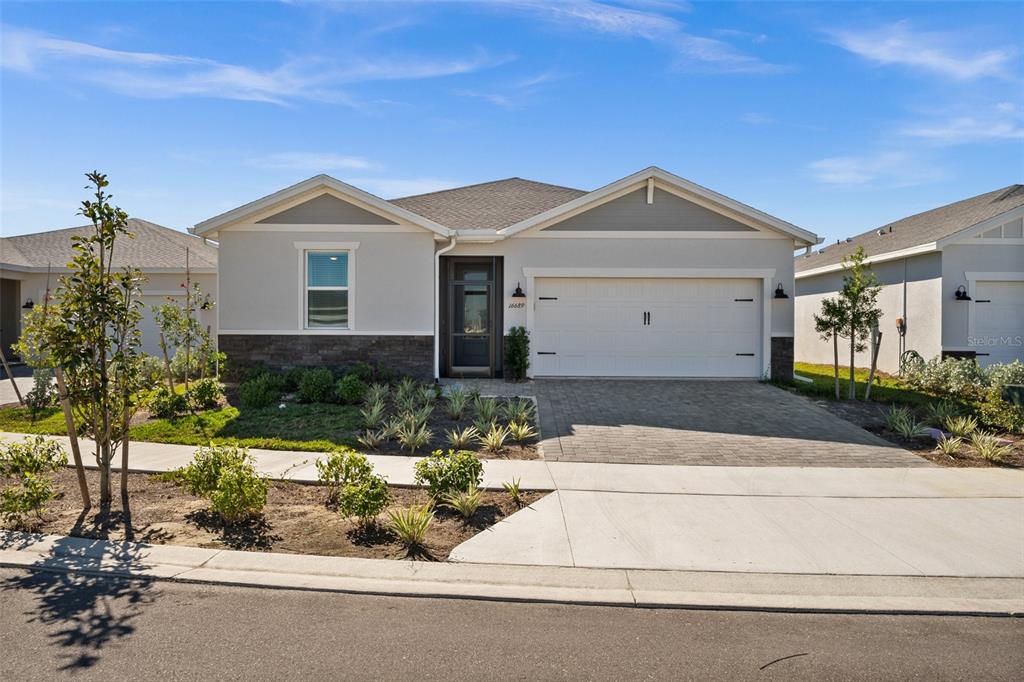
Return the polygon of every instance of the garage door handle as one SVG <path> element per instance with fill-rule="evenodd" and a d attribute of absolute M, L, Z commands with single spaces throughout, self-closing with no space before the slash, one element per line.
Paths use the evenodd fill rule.
<path fill-rule="evenodd" d="M 734 355 L 738 356 L 742 356 L 753 357 L 756 355 L 753 353 L 737 353 Z"/>
<path fill-rule="evenodd" d="M 556 297 L 546 297 L 542 296 L 537 298 L 539 298 L 539 300 L 558 300 L 558 298 Z"/>
<path fill-rule="evenodd" d="M 752 298 L 738 298 L 734 299 L 734 302 L 752 302 L 755 300 Z"/>
<path fill-rule="evenodd" d="M 989 299 L 978 299 L 974 301 L 977 303 L 989 303 L 992 301 Z"/>
<path fill-rule="evenodd" d="M 554 352 L 545 352 L 539 351 L 538 350 L 537 355 L 555 355 L 558 353 Z"/>

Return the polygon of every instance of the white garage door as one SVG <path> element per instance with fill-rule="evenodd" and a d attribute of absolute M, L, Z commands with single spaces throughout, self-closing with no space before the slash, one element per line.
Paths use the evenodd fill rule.
<path fill-rule="evenodd" d="M 663 376 L 694 377 L 757 377 L 761 375 L 762 305 L 761 280 L 748 279 L 537 278 L 536 282 L 534 322 L 531 343 L 534 351 L 533 372 L 536 376 Z"/>
<path fill-rule="evenodd" d="M 986 365 L 997 363 L 1008 363 L 1014 360 L 1024 360 L 1024 348 L 1021 344 L 1024 339 L 1024 282 L 1016 281 L 980 281 L 975 284 L 974 303 L 974 345 L 977 349 L 979 364 Z"/>

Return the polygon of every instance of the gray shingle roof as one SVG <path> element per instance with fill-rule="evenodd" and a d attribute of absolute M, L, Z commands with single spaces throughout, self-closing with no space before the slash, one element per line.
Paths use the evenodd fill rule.
<path fill-rule="evenodd" d="M 129 265 L 144 269 L 184 269 L 186 247 L 189 251 L 189 261 L 192 269 L 217 268 L 217 248 L 194 236 L 140 219 L 130 218 L 129 229 L 135 235 L 134 239 L 120 239 L 116 241 L 113 264 L 115 268 Z M 0 239 L 0 263 L 13 266 L 45 268 L 49 264 L 56 269 L 64 267 L 72 258 L 74 254 L 71 244 L 71 236 L 84 235 L 92 230 L 92 226 L 82 226 Z"/>
<path fill-rule="evenodd" d="M 581 190 L 522 179 L 516 177 L 395 199 L 389 202 L 453 229 L 500 229 L 559 206 L 587 193 Z"/>
<path fill-rule="evenodd" d="M 852 254 L 859 246 L 863 246 L 866 256 L 872 256 L 910 248 L 942 239 L 1020 206 L 1024 205 L 1024 185 L 1016 184 L 913 215 L 853 237 L 850 241 L 829 245 L 809 256 L 796 256 L 795 271 L 799 272 L 840 263 L 843 257 Z"/>

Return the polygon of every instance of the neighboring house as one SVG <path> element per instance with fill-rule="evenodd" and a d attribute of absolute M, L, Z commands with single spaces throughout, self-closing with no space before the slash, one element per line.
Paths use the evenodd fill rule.
<path fill-rule="evenodd" d="M 927 360 L 935 356 L 976 357 L 982 365 L 1024 358 L 1024 234 L 1021 227 L 1024 214 L 1024 185 L 1017 184 L 914 215 L 796 259 L 796 360 L 817 363 L 833 362 L 832 343 L 823 341 L 814 330 L 813 314 L 820 312 L 822 299 L 835 296 L 843 283 L 841 260 L 862 245 L 882 289 L 877 299 L 884 314 L 880 326 L 883 336 L 877 365 L 884 371 L 898 372 L 902 351 L 915 351 Z M 870 360 L 867 352 L 858 355 L 857 364 L 868 367 Z M 901 339 L 897 327 L 897 319 L 905 324 L 905 336 Z"/>
<path fill-rule="evenodd" d="M 143 220 L 131 218 L 129 228 L 135 239 L 120 238 L 116 241 L 113 264 L 116 269 L 127 264 L 141 269 L 149 280 L 143 285 L 141 328 L 145 353 L 159 354 L 159 331 L 153 319 L 152 306 L 164 303 L 168 296 L 183 297 L 186 266 L 186 249 L 193 281 L 198 283 L 205 293 L 216 296 L 217 248 L 206 240 Z M 87 226 L 0 238 L 0 335 L 5 353 L 10 353 L 10 347 L 20 335 L 22 314 L 45 299 L 48 267 L 51 290 L 55 290 L 60 276 L 68 272 L 67 263 L 74 257 L 71 237 L 90 233 L 93 227 Z M 210 311 L 201 313 L 200 320 L 210 326 L 216 335 L 216 314 Z"/>
<path fill-rule="evenodd" d="M 514 178 L 387 201 L 322 174 L 196 225 L 192 232 L 219 241 L 219 345 L 234 367 L 260 363 L 276 367 L 322 365 L 339 367 L 365 360 L 422 376 L 502 376 L 503 340 L 511 326 L 525 325 L 531 335 L 531 376 L 617 376 L 786 377 L 792 374 L 793 299 L 782 296 L 793 291 L 793 251 L 817 242 L 814 234 L 656 168 L 649 168 L 590 192 Z"/>

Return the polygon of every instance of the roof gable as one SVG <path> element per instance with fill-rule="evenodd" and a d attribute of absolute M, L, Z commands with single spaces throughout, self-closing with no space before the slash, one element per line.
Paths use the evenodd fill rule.
<path fill-rule="evenodd" d="M 259 224 L 321 224 L 396 225 L 393 221 L 329 194 L 321 194 L 313 198 L 279 212 L 256 221 Z"/>

